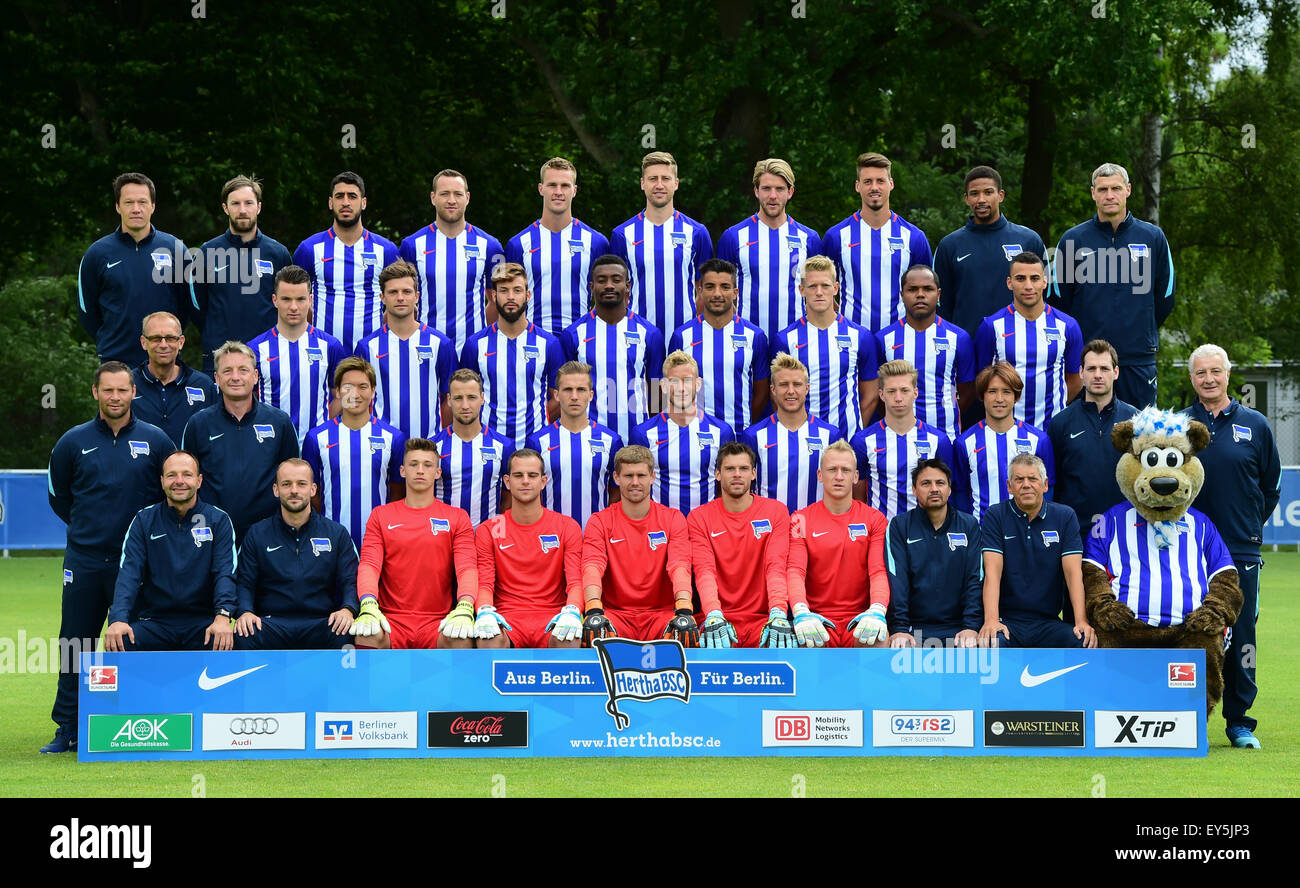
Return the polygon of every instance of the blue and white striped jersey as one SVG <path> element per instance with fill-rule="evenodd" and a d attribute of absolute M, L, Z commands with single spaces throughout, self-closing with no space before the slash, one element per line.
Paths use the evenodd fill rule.
<path fill-rule="evenodd" d="M 810 415 L 805 423 L 796 430 L 787 429 L 774 415 L 744 430 L 739 439 L 754 449 L 758 459 L 757 493 L 782 502 L 792 513 L 820 500 L 823 492 L 817 473 L 823 451 L 833 442 L 844 438 L 841 430 Z"/>
<path fill-rule="evenodd" d="M 880 361 L 875 337 L 865 328 L 839 315 L 826 330 L 815 327 L 804 317 L 780 332 L 771 349 L 775 353 L 787 352 L 797 358 L 808 368 L 810 385 L 808 403 L 809 412 L 839 427 L 846 438 L 856 434 L 871 417 L 862 417 L 858 383 L 876 379 Z"/>
<path fill-rule="evenodd" d="M 544 507 L 568 516 L 584 528 L 590 515 L 608 506 L 608 487 L 612 479 L 613 457 L 625 443 L 619 435 L 604 425 L 592 421 L 580 432 L 570 432 L 558 420 L 531 434 L 525 445 L 539 452 L 546 464 L 549 478 L 542 494 Z"/>
<path fill-rule="evenodd" d="M 990 506 L 1009 498 L 1007 490 L 1008 468 L 1011 459 L 1020 453 L 1032 453 L 1044 461 L 1049 487 L 1046 497 L 1051 498 L 1050 486 L 1055 482 L 1054 456 L 1049 437 L 1046 432 L 1021 421 L 1006 433 L 998 433 L 981 421 L 961 435 L 954 448 L 953 481 L 953 504 L 979 519 Z"/>
<path fill-rule="evenodd" d="M 920 229 L 893 212 L 889 221 L 880 229 L 873 228 L 863 219 L 859 211 L 828 230 L 821 241 L 821 251 L 835 263 L 841 286 L 840 307 L 843 315 L 876 333 L 904 316 L 900 295 L 902 274 L 913 264 L 932 264 L 931 249 L 925 236 Z"/>
<path fill-rule="evenodd" d="M 294 251 L 293 263 L 306 269 L 312 277 L 313 324 L 338 339 L 351 354 L 355 345 L 379 327 L 382 313 L 382 302 L 378 279 L 380 271 L 400 257 L 397 246 L 383 237 L 363 229 L 362 237 L 350 248 L 337 239 L 332 227 L 305 240 Z"/>
<path fill-rule="evenodd" d="M 1078 322 L 1064 313 L 1047 306 L 1037 320 L 1027 319 L 1010 305 L 982 321 L 975 338 L 977 365 L 983 368 L 998 359 L 1014 364 L 1026 387 L 1015 407 L 1016 418 L 1044 429 L 1055 414 L 1068 404 L 1066 375 L 1080 373 L 1083 342 Z"/>
<path fill-rule="evenodd" d="M 501 480 L 515 447 L 513 440 L 484 426 L 479 434 L 467 442 L 455 434 L 451 427 L 446 428 L 433 440 L 440 456 L 441 475 L 435 486 L 435 496 L 444 503 L 466 511 L 475 526 L 499 514 L 500 501 L 503 488 Z"/>
<path fill-rule="evenodd" d="M 609 243 L 605 236 L 576 219 L 560 232 L 550 232 L 538 220 L 510 239 L 506 246 L 506 261 L 520 263 L 527 272 L 528 285 L 532 294 L 529 303 L 529 319 L 543 330 L 558 335 L 589 309 L 590 264 L 594 259 L 610 251 Z"/>
<path fill-rule="evenodd" d="M 470 337 L 461 354 L 460 367 L 475 370 L 483 379 L 486 417 L 483 424 L 508 437 L 514 447 L 522 446 L 528 433 L 548 422 L 546 408 L 550 391 L 555 385 L 556 370 L 564 363 L 563 351 L 557 339 L 533 324 L 517 337 L 509 338 L 495 323 Z"/>
<path fill-rule="evenodd" d="M 616 227 L 609 238 L 610 251 L 626 260 L 630 268 L 631 308 L 660 330 L 665 339 L 695 313 L 694 291 L 698 266 L 713 257 L 713 246 L 707 227 L 677 211 L 661 226 L 648 221 L 642 212 Z"/>
<path fill-rule="evenodd" d="M 803 312 L 802 300 L 797 289 L 804 260 L 821 252 L 821 242 L 817 232 L 787 216 L 787 222 L 774 230 L 761 221 L 756 214 L 727 229 L 718 241 L 717 256 L 736 265 L 739 294 L 737 309 L 740 316 L 760 329 L 770 338 L 797 320 Z"/>
<path fill-rule="evenodd" d="M 1110 586 L 1120 602 L 1128 606 L 1140 621 L 1153 626 L 1179 626 L 1202 602 L 1208 593 L 1210 579 L 1222 571 L 1235 568 L 1232 557 L 1213 524 L 1204 514 L 1191 507 L 1177 523 L 1182 530 L 1168 549 L 1157 548 L 1154 530 L 1129 502 L 1121 502 L 1107 511 L 1084 542 L 1084 560 L 1107 572 L 1111 578 Z"/>
<path fill-rule="evenodd" d="M 496 238 L 470 224 L 456 237 L 448 238 L 438 230 L 434 223 L 403 239 L 399 248 L 400 257 L 416 266 L 418 273 L 419 300 L 417 318 L 452 340 L 457 350 L 461 349 L 468 338 L 485 326 L 485 294 L 492 270 L 504 259 L 504 250 Z"/>
<path fill-rule="evenodd" d="M 448 380 L 459 362 L 451 339 L 424 323 L 407 340 L 400 337 L 385 324 L 357 346 L 356 355 L 370 363 L 376 373 L 376 394 L 373 408 L 376 415 L 399 429 L 409 437 L 432 438 L 441 430 L 441 403 L 448 390 Z"/>
<path fill-rule="evenodd" d="M 259 378 L 257 400 L 285 411 L 297 431 L 298 442 L 301 447 L 307 432 L 327 420 L 335 368 L 348 354 L 338 339 L 310 325 L 297 341 L 286 340 L 274 326 L 247 344 L 257 357 Z"/>
<path fill-rule="evenodd" d="M 714 498 L 714 471 L 717 453 L 721 446 L 735 440 L 733 428 L 702 411 L 697 411 L 696 416 L 683 427 L 663 413 L 639 425 L 634 429 L 629 443 L 648 447 L 655 456 L 655 470 L 654 501 L 679 510 L 684 514 Z"/>
<path fill-rule="evenodd" d="M 400 473 L 407 435 L 382 420 L 373 419 L 360 429 L 352 430 L 335 417 L 313 428 L 308 433 L 302 447 L 303 458 L 312 466 L 321 495 L 324 515 L 345 526 L 359 550 L 370 511 L 389 500 L 389 484 L 403 482 Z"/>
<path fill-rule="evenodd" d="M 609 324 L 592 311 L 563 332 L 563 345 L 567 359 L 580 361 L 591 366 L 594 380 L 594 396 L 590 413 L 593 420 L 612 429 L 626 442 L 635 426 L 650 418 L 650 393 L 656 389 L 665 357 L 663 337 L 659 330 L 635 313 L 629 313 L 616 324 Z"/>
<path fill-rule="evenodd" d="M 736 429 L 742 430 L 750 425 L 755 382 L 770 378 L 768 339 L 762 330 L 737 315 L 721 329 L 716 329 L 698 315 L 674 332 L 667 347 L 668 353 L 681 349 L 692 356 L 699 365 L 703 386 L 699 394 L 699 403 L 707 412 Z"/>
<path fill-rule="evenodd" d="M 973 341 L 963 329 L 936 316 L 932 324 L 923 331 L 914 330 L 903 318 L 876 334 L 881 364 L 896 360 L 907 360 L 918 370 L 916 414 L 922 421 L 945 432 L 954 441 L 960 433 L 960 412 L 957 393 L 957 383 L 973 382 L 977 374 Z"/>
<path fill-rule="evenodd" d="M 860 480 L 866 481 L 867 503 L 890 519 L 917 506 L 910 473 L 920 459 L 940 458 L 951 467 L 953 462 L 953 449 L 951 441 L 943 431 L 918 419 L 905 435 L 900 435 L 888 427 L 884 421 L 877 422 L 857 433 L 850 442 L 857 456 Z"/>

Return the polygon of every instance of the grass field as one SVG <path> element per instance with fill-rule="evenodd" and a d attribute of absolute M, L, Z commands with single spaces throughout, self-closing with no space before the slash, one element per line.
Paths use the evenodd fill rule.
<path fill-rule="evenodd" d="M 199 785 L 207 796 L 569 796 L 792 796 L 1030 796 L 1085 797 L 1103 791 L 1109 797 L 1160 796 L 1296 796 L 1300 784 L 1300 654 L 1286 626 L 1300 624 L 1300 553 L 1267 553 L 1259 634 L 1261 694 L 1253 713 L 1260 719 L 1260 752 L 1228 748 L 1220 715 L 1212 718 L 1208 759 L 1033 758 L 876 758 L 565 759 L 403 760 L 366 762 L 363 770 L 350 761 L 266 761 L 80 764 L 71 755 L 41 756 L 36 750 L 53 736 L 49 713 L 55 686 L 54 675 L 0 674 L 3 705 L 0 716 L 0 795 L 34 797 L 189 797 Z M 0 638 L 53 637 L 58 630 L 60 561 L 50 556 L 0 559 Z"/>

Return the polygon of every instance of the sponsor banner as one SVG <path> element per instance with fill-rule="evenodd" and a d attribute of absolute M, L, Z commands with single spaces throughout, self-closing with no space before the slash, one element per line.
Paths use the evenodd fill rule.
<path fill-rule="evenodd" d="M 365 749 L 416 749 L 418 744 L 418 713 L 414 711 L 402 711 L 374 712 L 316 712 L 314 740 L 316 750 Z"/>
<path fill-rule="evenodd" d="M 863 710 L 766 710 L 762 711 L 762 746 L 770 747 L 863 747 Z"/>
<path fill-rule="evenodd" d="M 501 694 L 607 695 L 606 684 L 600 663 L 594 660 L 543 662 L 511 660 L 499 660 L 493 663 L 493 687 Z M 692 663 L 687 661 L 686 671 L 693 696 L 744 694 L 748 695 L 795 694 L 795 670 L 790 663 L 777 661 L 763 662 L 746 661 L 730 662 Z"/>
<path fill-rule="evenodd" d="M 877 747 L 972 747 L 974 743 L 973 734 L 973 710 L 873 710 L 873 745 Z"/>
<path fill-rule="evenodd" d="M 1064 711 L 1017 710 L 992 710 L 984 712 L 984 747 L 1059 747 L 1082 748 L 1086 745 L 1085 732 L 1085 714 L 1083 710 Z"/>
<path fill-rule="evenodd" d="M 427 716 L 427 745 L 431 748 L 462 748 L 471 747 L 522 748 L 528 746 L 528 711 L 484 711 L 440 712 L 430 711 Z"/>
<path fill-rule="evenodd" d="M 88 727 L 86 748 L 88 752 L 189 752 L 192 745 L 192 713 L 172 713 L 153 715 L 88 715 Z"/>
<path fill-rule="evenodd" d="M 1196 749 L 1202 733 L 1199 729 L 1205 722 L 1204 713 L 1191 711 L 1125 711 L 1099 710 L 1094 713 L 1094 745 L 1099 749 L 1132 748 L 1169 748 Z"/>
<path fill-rule="evenodd" d="M 292 750 L 305 750 L 305 712 L 254 713 L 205 713 L 202 717 L 202 749 L 206 751 L 237 751 L 257 749 Z"/>

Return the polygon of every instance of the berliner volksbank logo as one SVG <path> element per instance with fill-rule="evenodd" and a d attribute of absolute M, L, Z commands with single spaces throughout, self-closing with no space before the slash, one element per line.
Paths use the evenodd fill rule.
<path fill-rule="evenodd" d="M 597 651 L 609 696 L 605 709 L 614 718 L 616 727 L 620 731 L 630 724 L 630 717 L 618 709 L 618 701 L 623 699 L 642 700 L 673 698 L 685 703 L 689 701 L 691 681 L 685 666 L 684 648 L 676 640 L 630 641 L 613 638 L 605 638 L 592 641 Z"/>

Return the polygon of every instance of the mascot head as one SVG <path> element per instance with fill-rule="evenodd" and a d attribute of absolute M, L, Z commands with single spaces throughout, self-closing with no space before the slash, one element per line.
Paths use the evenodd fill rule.
<path fill-rule="evenodd" d="M 1112 443 L 1122 454 L 1116 469 L 1116 477 L 1120 490 L 1145 519 L 1160 530 L 1171 531 L 1200 491 L 1204 480 L 1204 469 L 1195 454 L 1210 444 L 1210 435 L 1205 425 L 1186 416 L 1148 407 L 1129 420 L 1118 423 L 1112 429 Z"/>

